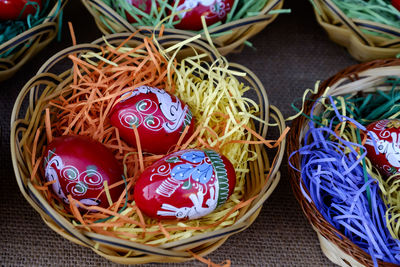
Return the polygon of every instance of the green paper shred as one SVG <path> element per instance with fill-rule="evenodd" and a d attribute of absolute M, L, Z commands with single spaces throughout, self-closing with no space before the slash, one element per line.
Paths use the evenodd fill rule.
<path fill-rule="evenodd" d="M 398 10 L 392 5 L 390 0 L 332 0 L 336 5 L 339 8 L 351 19 L 359 19 L 379 23 L 396 28 L 400 28 L 400 11 Z M 361 29 L 365 33 L 377 36 L 381 36 L 390 39 L 397 38 L 393 36 L 379 32 L 377 32 Z"/>
<path fill-rule="evenodd" d="M 374 93 L 356 96 L 352 95 L 333 97 L 339 110 L 345 109 L 347 114 L 363 125 L 365 126 L 375 121 L 390 118 L 400 118 L 400 77 L 390 77 L 386 80 L 385 84 L 392 87 L 392 89 L 385 92 L 379 89 Z M 332 119 L 336 115 L 332 109 L 327 109 L 319 116 L 313 116 L 313 121 L 317 123 L 321 123 L 324 125 Z"/>
<path fill-rule="evenodd" d="M 28 1 L 25 6 L 32 5 L 37 8 L 35 14 L 29 14 L 25 20 L 16 20 L 0 21 L 0 45 L 8 41 L 27 30 L 41 24 L 47 17 L 47 15 L 50 11 L 55 1 L 58 1 L 57 11 L 56 14 L 60 11 L 61 13 L 61 0 L 44 0 L 46 1 L 42 1 L 42 6 L 41 10 L 37 3 L 32 1 Z M 22 46 L 18 46 L 11 49 L 4 53 L 0 54 L 0 58 L 7 58 L 20 48 Z M 21 44 L 28 46 L 32 44 Z M 59 35 L 61 31 L 61 28 L 59 28 Z M 57 39 L 60 40 L 60 34 Z M 24 10 L 22 10 L 21 13 L 22 14 Z M 61 27 L 61 24 L 58 26 Z"/>
<path fill-rule="evenodd" d="M 102 1 L 115 10 L 122 17 L 126 19 L 128 14 L 132 16 L 137 21 L 131 24 L 135 27 L 146 26 L 158 26 L 162 21 L 166 28 L 174 28 L 174 25 L 180 22 L 174 19 L 175 16 L 170 15 L 178 13 L 176 9 L 178 5 L 179 1 L 175 1 L 174 5 L 169 4 L 169 0 L 152 0 L 152 8 L 150 14 L 147 14 L 140 9 L 128 3 L 127 0 L 104 0 Z M 255 16 L 260 14 L 260 13 L 270 0 L 239 0 L 235 2 L 227 16 L 225 24 L 227 23 L 241 19 Z M 286 13 L 290 13 L 289 8 L 284 10 L 274 10 L 270 11 L 270 14 Z M 222 24 L 220 21 L 216 23 L 208 26 L 209 30 Z M 229 33 L 230 31 L 213 35 L 213 37 Z M 168 20 L 164 19 L 168 17 Z M 199 33 L 203 31 L 202 29 Z"/>

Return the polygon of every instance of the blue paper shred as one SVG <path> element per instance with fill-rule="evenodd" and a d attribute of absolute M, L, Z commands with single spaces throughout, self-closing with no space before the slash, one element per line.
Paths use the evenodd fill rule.
<path fill-rule="evenodd" d="M 365 127 L 353 119 L 340 114 L 332 97 L 328 97 L 329 103 L 335 112 L 328 126 L 322 126 L 318 120 L 309 122 L 309 128 L 304 137 L 304 146 L 297 151 L 293 152 L 289 159 L 289 164 L 294 168 L 290 161 L 293 154 L 299 153 L 301 157 L 301 170 L 296 170 L 301 173 L 301 178 L 306 188 L 301 188 L 304 196 L 309 201 L 314 202 L 317 208 L 326 220 L 358 246 L 372 256 L 373 263 L 377 267 L 377 260 L 396 264 L 400 264 L 400 241 L 393 238 L 386 227 L 385 213 L 387 208 L 381 197 L 378 181 L 371 177 L 364 169 L 362 163 L 366 156 L 366 149 L 360 144 L 348 141 L 337 135 L 333 129 L 340 122 L 346 121 L 351 122 L 360 130 L 364 131 Z M 310 113 L 314 115 L 315 103 Z"/>

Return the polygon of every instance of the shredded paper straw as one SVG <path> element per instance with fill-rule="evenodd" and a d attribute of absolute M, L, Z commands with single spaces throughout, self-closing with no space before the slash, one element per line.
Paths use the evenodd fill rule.
<path fill-rule="evenodd" d="M 78 57 L 74 55 L 69 56 L 73 63 L 73 74 L 61 90 L 45 98 L 49 103 L 46 127 L 48 138 L 68 134 L 76 134 L 89 136 L 101 142 L 115 153 L 116 158 L 123 163 L 125 180 L 107 187 L 111 188 L 125 183 L 126 191 L 107 209 L 94 206 L 87 207 L 78 201 L 70 199 L 70 206 L 66 207 L 59 202 L 43 179 L 43 170 L 33 171 L 31 180 L 58 212 L 69 218 L 76 227 L 104 235 L 128 240 L 149 245 L 157 245 L 188 238 L 197 234 L 216 230 L 233 224 L 238 216 L 241 209 L 249 205 L 254 197 L 244 201 L 245 184 L 246 176 L 249 172 L 248 162 L 257 160 L 259 156 L 253 144 L 264 144 L 271 148 L 278 146 L 282 138 L 277 141 L 267 141 L 254 131 L 253 119 L 258 117 L 261 108 L 250 99 L 243 96 L 250 88 L 237 80 L 245 74 L 231 70 L 225 59 L 221 58 L 212 63 L 204 63 L 203 58 L 207 55 L 201 54 L 178 61 L 164 56 L 152 39 L 146 37 L 142 44 L 133 48 L 126 45 L 127 40 L 117 47 L 107 44 L 100 53 L 89 52 Z M 142 153 L 139 148 L 131 147 L 119 138 L 118 131 L 112 126 L 107 118 L 112 108 L 119 100 L 121 95 L 142 85 L 146 85 L 164 89 L 177 96 L 189 105 L 197 123 L 196 129 L 186 142 L 176 145 L 175 150 L 189 148 L 211 148 L 225 155 L 234 165 L 237 177 L 236 187 L 228 201 L 217 210 L 199 219 L 187 221 L 157 221 L 144 216 L 136 206 L 131 192 L 138 177 L 145 167 L 164 156 Z M 42 160 L 42 156 L 38 153 L 38 157 L 33 157 L 32 166 L 38 166 Z M 97 213 L 80 214 L 77 206 L 87 210 L 97 210 Z M 32 150 L 43 151 L 43 147 Z M 37 135 L 43 134 L 39 130 Z"/>
<path fill-rule="evenodd" d="M 172 2 L 165 0 L 152 0 L 151 9 L 149 15 L 142 10 L 132 5 L 125 0 L 103 0 L 106 4 L 116 10 L 119 15 L 126 19 L 128 14 L 137 21 L 131 23 L 134 27 L 147 26 L 156 26 L 162 23 L 164 24 L 166 28 L 173 28 L 175 24 L 179 23 L 180 19 L 177 19 L 175 15 L 181 13 L 176 10 L 180 1 L 175 1 L 170 4 Z M 259 15 L 270 0 L 236 0 L 233 5 L 227 16 L 225 23 L 241 19 Z M 291 10 L 274 10 L 269 13 L 271 14 L 276 13 L 289 13 Z M 222 22 L 217 22 L 208 26 L 209 30 L 222 24 Z"/>
<path fill-rule="evenodd" d="M 363 145 L 368 137 L 365 126 L 374 121 L 386 118 L 399 118 L 400 82 L 400 77 L 389 77 L 382 86 L 391 90 L 382 91 L 377 87 L 376 93 L 364 94 L 354 94 L 343 96 L 334 96 L 322 97 L 314 103 L 311 114 L 303 114 L 310 119 L 304 139 L 304 146 L 292 154 L 297 153 L 301 154 L 301 169 L 296 171 L 301 172 L 301 178 L 305 187 L 302 187 L 303 194 L 308 201 L 314 202 L 317 208 L 326 220 L 358 246 L 371 255 L 376 266 L 378 258 L 385 262 L 400 264 L 399 217 L 400 200 L 398 192 L 399 182 L 395 175 L 385 182 L 366 156 L 366 150 Z"/>
<path fill-rule="evenodd" d="M 348 17 L 354 19 L 358 19 L 380 23 L 396 28 L 400 28 L 400 11 L 398 10 L 392 5 L 390 0 L 370 0 L 366 1 L 362 0 L 332 0 Z M 375 35 L 383 35 L 385 34 L 369 31 L 362 28 L 362 31 Z M 386 36 L 391 39 L 395 38 L 395 36 L 389 35 L 384 35 Z"/>
<path fill-rule="evenodd" d="M 29 14 L 25 20 L 11 20 L 0 22 L 0 44 L 7 42 L 21 33 L 36 26 L 40 24 L 47 18 L 46 16 L 51 8 L 55 0 L 43 0 L 42 3 L 42 8 L 35 2 L 27 1 L 26 5 L 31 5 L 36 8 L 36 12 L 33 14 Z M 0 58 L 6 58 L 16 50 L 18 46 L 11 49 L 4 53 L 0 54 Z M 58 10 L 55 13 L 54 17 L 60 12 L 62 12 L 61 7 L 61 1 L 57 0 L 59 5 L 57 6 Z"/>

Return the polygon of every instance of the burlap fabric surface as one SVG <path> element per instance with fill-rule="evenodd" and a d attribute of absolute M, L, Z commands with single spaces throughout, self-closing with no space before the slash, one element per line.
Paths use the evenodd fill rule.
<path fill-rule="evenodd" d="M 62 42 L 54 42 L 20 70 L 14 78 L 0 84 L 0 122 L 1 128 L 0 179 L 1 183 L 0 190 L 0 262 L 2 266 L 113 266 L 113 264 L 97 255 L 89 249 L 74 244 L 56 234 L 43 223 L 39 216 L 24 199 L 19 191 L 12 168 L 9 145 L 10 115 L 15 100 L 20 90 L 46 60 L 58 51 L 71 45 L 66 22 L 71 21 L 74 26 L 78 42 L 89 42 L 101 36 L 90 15 L 78 1 L 70 1 L 65 10 Z M 301 96 L 306 88 L 313 87 L 316 80 L 324 80 L 347 66 L 357 63 L 348 55 L 345 49 L 331 42 L 315 20 L 309 1 L 286 0 L 285 7 L 292 9 L 292 14 L 282 14 L 262 32 L 251 40 L 257 50 L 247 47 L 239 54 L 228 55 L 228 59 L 248 67 L 258 75 L 268 92 L 270 102 L 278 107 L 286 117 L 295 113 L 289 105 L 296 99 Z M 281 166 L 282 178 L 278 187 L 267 201 L 255 223 L 246 230 L 229 238 L 225 244 L 209 256 L 211 260 L 218 263 L 230 258 L 233 266 L 329 266 L 333 265 L 322 255 L 316 235 L 304 217 L 291 191 L 289 183 L 287 158 Z M 193 261 L 175 266 L 203 266 L 202 263 Z M 174 264 L 148 264 L 147 266 L 174 266 Z"/>

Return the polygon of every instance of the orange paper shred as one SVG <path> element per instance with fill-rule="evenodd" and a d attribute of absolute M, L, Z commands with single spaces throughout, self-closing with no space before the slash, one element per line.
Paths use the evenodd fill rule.
<path fill-rule="evenodd" d="M 247 208 L 258 195 L 245 198 L 245 184 L 249 171 L 248 162 L 257 160 L 257 153 L 251 150 L 252 146 L 264 144 L 270 148 L 278 147 L 289 129 L 277 140 L 266 140 L 253 128 L 252 118 L 258 114 L 260 107 L 242 95 L 249 89 L 237 80 L 228 67 L 224 68 L 217 64 L 200 64 L 200 57 L 188 60 L 184 64 L 175 59 L 168 58 L 151 38 L 144 38 L 143 42 L 131 47 L 128 42 L 135 34 L 116 47 L 108 44 L 102 48 L 100 54 L 91 52 L 81 55 L 69 54 L 69 59 L 73 62 L 71 83 L 60 89 L 49 102 L 45 112 L 45 136 L 48 144 L 53 137 L 65 135 L 81 135 L 88 136 L 102 143 L 114 153 L 116 159 L 123 163 L 126 180 L 107 187 L 112 188 L 123 183 L 127 188 L 118 199 L 107 209 L 96 206 L 86 206 L 69 196 L 70 206 L 62 204 L 50 190 L 45 190 L 52 185 L 46 182 L 39 167 L 43 157 L 44 147 L 39 147 L 39 137 L 44 135 L 39 129 L 32 150 L 32 180 L 36 181 L 38 189 L 46 191 L 47 199 L 59 213 L 64 214 L 78 227 L 107 236 L 120 238 L 153 246 L 177 240 L 232 225 L 238 218 L 240 210 Z M 206 147 L 211 148 L 227 156 L 235 167 L 237 178 L 237 185 L 230 199 L 213 213 L 193 221 L 157 221 L 149 218 L 142 214 L 135 204 L 132 194 L 136 181 L 145 168 L 165 155 L 155 155 L 142 152 L 137 129 L 133 128 L 138 146 L 133 148 L 120 138 L 118 130 L 110 124 L 109 116 L 113 106 L 123 99 L 122 95 L 142 85 L 160 88 L 177 95 L 190 106 L 196 121 L 195 130 L 185 142 L 183 135 L 171 152 L 183 149 Z M 267 169 L 262 175 L 267 183 Z M 222 266 L 229 266 L 231 262 L 226 262 Z M 206 261 L 211 266 L 220 266 Z M 188 127 L 184 131 L 185 136 L 188 132 Z M 73 42 L 77 41 L 72 33 Z M 203 259 L 193 254 L 195 258 Z"/>

